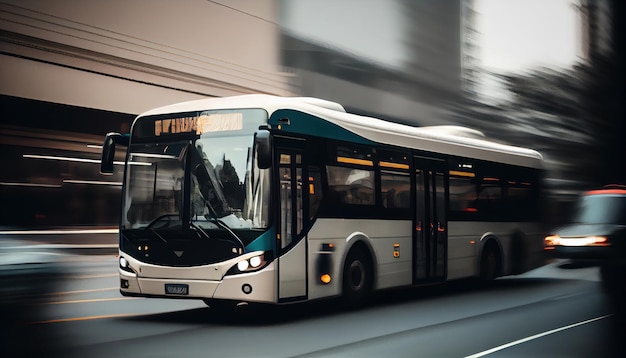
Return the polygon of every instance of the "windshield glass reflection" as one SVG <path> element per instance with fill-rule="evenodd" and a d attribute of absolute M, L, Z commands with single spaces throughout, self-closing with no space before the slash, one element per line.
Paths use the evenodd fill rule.
<path fill-rule="evenodd" d="M 590 224 L 615 224 L 626 225 L 626 196 L 597 195 L 584 197 L 581 201 L 577 217 L 574 222 Z"/>
<path fill-rule="evenodd" d="M 259 170 L 253 152 L 254 132 L 264 117 L 260 116 L 239 130 L 226 130 L 204 133 L 195 140 L 181 140 L 176 142 L 156 143 L 137 143 L 131 144 L 128 157 L 129 163 L 126 179 L 126 189 L 124 201 L 123 229 L 161 229 L 186 228 L 190 225 L 204 229 L 224 228 L 239 229 L 259 229 L 267 227 L 269 212 L 269 169 Z"/>
<path fill-rule="evenodd" d="M 178 222 L 182 207 L 182 194 L 184 177 L 185 160 L 181 156 L 187 144 L 183 142 L 177 143 L 166 143 L 133 145 L 129 158 L 129 170 L 127 174 L 127 187 L 125 200 L 126 214 L 123 218 L 125 228 L 132 228 L 145 227 L 154 223 L 155 219 L 160 218 L 172 224 Z"/>

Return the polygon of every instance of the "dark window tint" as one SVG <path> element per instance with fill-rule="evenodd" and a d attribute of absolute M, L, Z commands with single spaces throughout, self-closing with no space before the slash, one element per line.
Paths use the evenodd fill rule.
<path fill-rule="evenodd" d="M 410 208 L 410 180 L 409 173 L 400 173 L 383 171 L 381 174 L 381 182 L 382 202 L 384 207 L 389 208 Z"/>
<path fill-rule="evenodd" d="M 337 203 L 365 205 L 374 205 L 375 200 L 374 189 L 374 171 L 361 169 L 335 166 L 327 166 L 327 170 L 329 194 L 329 199 Z"/>

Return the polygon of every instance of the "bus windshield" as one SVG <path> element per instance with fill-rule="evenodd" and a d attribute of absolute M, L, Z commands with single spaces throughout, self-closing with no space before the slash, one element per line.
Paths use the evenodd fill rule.
<path fill-rule="evenodd" d="M 187 139 L 173 142 L 133 143 L 129 148 L 126 182 L 126 193 L 124 201 L 123 229 L 149 228 L 153 229 L 186 227 L 190 224 L 205 229 L 215 228 L 220 225 L 225 225 L 232 229 L 258 229 L 267 227 L 269 184 L 269 170 L 261 170 L 257 168 L 253 154 L 254 130 L 260 123 L 258 116 L 251 124 L 235 130 L 219 130 L 203 133 L 194 140 Z M 183 218 L 188 218 L 188 222 L 182 223 Z"/>
<path fill-rule="evenodd" d="M 126 213 L 123 217 L 124 229 L 147 227 L 158 218 L 172 222 L 178 222 L 182 207 L 182 193 L 184 177 L 184 158 L 180 157 L 187 144 L 183 142 L 176 143 L 140 144 L 131 146 L 128 158 L 129 167 L 126 178 L 127 191 L 124 204 Z"/>

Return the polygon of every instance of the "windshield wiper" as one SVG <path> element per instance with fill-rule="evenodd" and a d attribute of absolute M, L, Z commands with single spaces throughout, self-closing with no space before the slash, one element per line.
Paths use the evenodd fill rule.
<path fill-rule="evenodd" d="M 210 223 L 212 223 L 218 227 L 223 229 L 227 231 L 235 240 L 241 247 L 238 254 L 242 253 L 245 246 L 241 239 L 222 221 L 216 218 L 207 218 Z M 190 221 L 190 225 L 196 232 L 200 232 L 204 238 L 211 239 L 211 237 L 203 228 L 196 224 L 192 221 Z M 207 201 L 207 206 L 211 212 L 211 216 L 215 212 Z"/>
<path fill-rule="evenodd" d="M 168 244 L 168 241 L 159 234 L 155 230 L 151 228 L 147 228 L 145 229 L 149 229 L 151 232 L 165 243 Z"/>
<path fill-rule="evenodd" d="M 243 242 L 236 233 L 231 230 L 229 226 L 217 217 L 215 210 L 209 202 L 205 200 L 205 204 L 209 210 L 211 217 L 204 216 L 209 222 L 224 230 L 228 232 L 231 237 L 242 247 L 240 253 L 242 253 L 245 246 Z M 210 235 L 204 231 L 201 227 L 190 221 L 190 225 L 197 231 L 201 232 L 205 238 L 210 238 Z"/>
<path fill-rule="evenodd" d="M 215 210 L 209 201 L 205 200 L 206 205 L 209 210 L 211 217 L 207 218 L 209 222 L 210 222 L 223 229 L 228 232 L 235 241 L 241 245 L 242 251 L 245 247 L 243 241 L 239 238 L 237 234 L 232 231 L 229 226 L 220 219 L 219 219 Z"/>
<path fill-rule="evenodd" d="M 176 214 L 163 214 L 165 215 L 161 215 L 152 220 L 145 228 L 148 229 L 152 229 L 153 226 L 160 221 L 164 219 L 167 219 L 167 225 L 168 227 L 171 221 L 171 217 L 177 217 L 180 215 Z"/>
<path fill-rule="evenodd" d="M 204 238 L 210 239 L 211 237 L 206 231 L 192 221 L 190 221 L 190 224 L 191 228 L 197 232 L 200 232 Z"/>
<path fill-rule="evenodd" d="M 210 222 L 212 222 L 221 228 L 225 230 L 241 245 L 241 247 L 242 251 L 245 247 L 245 246 L 243 242 L 236 233 L 233 232 L 228 225 L 224 223 L 221 219 L 217 218 L 212 218 L 211 217 Z"/>

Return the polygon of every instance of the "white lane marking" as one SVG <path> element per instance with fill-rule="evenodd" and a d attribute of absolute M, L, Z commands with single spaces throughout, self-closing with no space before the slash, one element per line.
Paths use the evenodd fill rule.
<path fill-rule="evenodd" d="M 598 317 L 559 328 L 548 331 L 531 336 L 518 340 L 484 351 L 467 356 L 464 358 L 476 358 L 481 357 L 513 346 L 548 335 L 572 328 L 582 325 L 586 324 L 606 318 L 613 315 L 611 314 Z"/>

